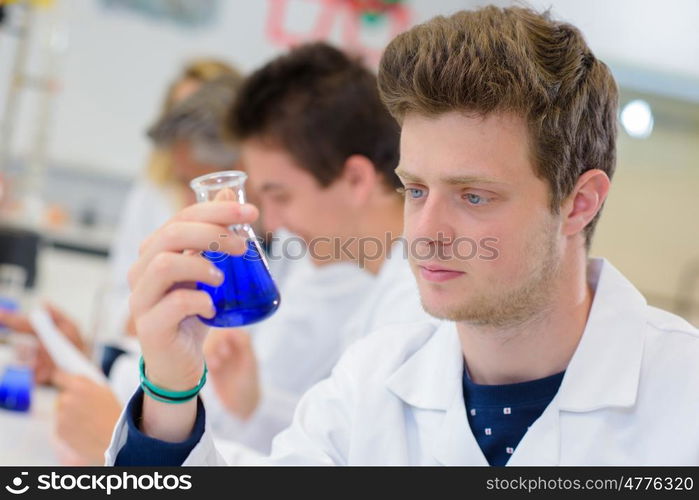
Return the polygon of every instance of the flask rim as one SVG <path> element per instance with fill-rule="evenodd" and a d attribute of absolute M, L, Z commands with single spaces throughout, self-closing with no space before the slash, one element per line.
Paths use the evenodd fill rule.
<path fill-rule="evenodd" d="M 248 175 L 244 172 L 236 170 L 228 170 L 226 171 L 219 171 L 197 177 L 190 181 L 190 186 L 195 192 L 199 192 L 203 190 L 230 188 L 241 188 L 246 180 Z"/>

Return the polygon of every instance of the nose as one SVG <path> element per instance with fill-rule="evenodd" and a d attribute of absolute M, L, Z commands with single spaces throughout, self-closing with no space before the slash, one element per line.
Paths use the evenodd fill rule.
<path fill-rule="evenodd" d="M 425 250 L 434 250 L 435 246 L 446 247 L 452 246 L 455 236 L 455 231 L 452 223 L 454 207 L 450 207 L 447 200 L 442 197 L 437 193 L 432 192 L 420 207 L 407 212 L 405 217 L 406 233 L 413 244 L 415 250 L 421 253 Z"/>
<path fill-rule="evenodd" d="M 263 201 L 262 205 L 261 216 L 262 225 L 265 232 L 274 232 L 278 230 L 283 226 L 282 219 L 279 214 L 278 210 L 269 207 L 269 204 L 265 204 Z"/>

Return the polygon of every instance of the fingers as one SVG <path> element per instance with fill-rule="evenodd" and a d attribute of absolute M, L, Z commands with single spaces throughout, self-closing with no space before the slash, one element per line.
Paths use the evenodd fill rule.
<path fill-rule="evenodd" d="M 35 334 L 34 330 L 29 321 L 27 316 L 2 309 L 0 309 L 0 322 L 8 328 L 17 332 L 28 333 Z"/>
<path fill-rule="evenodd" d="M 69 317 L 61 310 L 51 302 L 46 301 L 44 304 L 45 309 L 48 311 L 52 319 L 58 328 L 62 331 L 70 330 L 71 332 L 79 330 L 74 321 Z"/>
<path fill-rule="evenodd" d="M 244 253 L 247 244 L 245 238 L 239 236 L 233 232 L 216 225 L 197 222 L 176 222 L 164 226 L 153 234 L 141 249 L 141 254 L 129 272 L 129 283 L 133 289 L 145 270 L 156 255 L 166 252 L 181 253 L 186 250 L 195 250 L 199 251 L 214 250 L 237 255 Z"/>
<path fill-rule="evenodd" d="M 224 280 L 223 273 L 214 265 L 199 255 L 186 255 L 174 253 L 159 253 L 144 271 L 133 290 L 130 300 L 131 314 L 138 315 L 152 307 L 176 284 L 183 283 L 203 282 L 213 286 L 219 286 Z"/>
<path fill-rule="evenodd" d="M 162 332 L 168 332 L 172 335 L 178 335 L 178 326 L 186 317 L 198 315 L 208 318 L 214 317 L 216 311 L 210 297 L 206 292 L 190 289 L 180 288 L 170 292 L 146 313 L 136 318 L 136 328 L 141 338 L 146 339 L 151 336 L 152 331 L 156 335 L 162 335 Z M 159 339 L 157 344 L 164 345 L 163 340 Z"/>
<path fill-rule="evenodd" d="M 166 223 L 164 227 L 173 224 L 184 222 L 194 222 L 215 225 L 220 227 L 219 231 L 227 228 L 232 225 L 250 223 L 254 221 L 258 218 L 258 210 L 252 205 L 246 204 L 242 205 L 232 201 L 214 201 L 194 204 L 182 210 Z M 151 244 L 152 240 L 157 238 L 156 232 L 143 241 L 141 248 L 142 251 Z M 209 247 L 198 248 L 203 251 Z"/>
<path fill-rule="evenodd" d="M 214 242 L 220 247 L 220 251 L 239 254 L 245 250 L 245 239 L 224 227 L 210 223 L 183 221 L 176 221 L 168 224 L 157 230 L 141 248 L 141 257 L 148 257 L 164 251 L 172 251 L 181 252 L 189 249 L 199 251 L 212 250 L 211 246 Z"/>
<path fill-rule="evenodd" d="M 69 340 L 80 349 L 84 349 L 84 344 L 80 330 L 76 323 L 61 310 L 57 306 L 47 301 L 43 303 L 44 307 L 49 313 L 56 326 L 64 335 Z"/>
<path fill-rule="evenodd" d="M 198 203 L 185 208 L 176 215 L 172 220 L 187 221 L 197 221 L 220 225 L 225 227 L 236 224 L 252 223 L 258 218 L 259 213 L 256 207 L 250 204 L 240 204 L 234 201 L 222 200 L 218 198 L 216 201 Z M 225 198 L 225 192 L 221 191 L 220 196 Z"/>
<path fill-rule="evenodd" d="M 43 345 L 39 344 L 38 348 L 35 356 L 31 363 L 32 368 L 34 372 L 35 383 L 44 385 L 52 382 L 52 377 L 56 368 L 56 367 L 51 357 Z"/>

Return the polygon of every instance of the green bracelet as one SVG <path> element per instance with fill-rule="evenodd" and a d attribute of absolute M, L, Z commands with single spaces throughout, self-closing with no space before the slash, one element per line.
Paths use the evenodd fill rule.
<path fill-rule="evenodd" d="M 145 372 L 145 363 L 142 355 L 139 362 L 140 378 L 140 384 L 146 394 L 153 399 L 162 402 L 174 404 L 179 404 L 184 403 L 196 397 L 203 387 L 205 385 L 208 371 L 206 364 L 204 362 L 204 372 L 198 385 L 193 389 L 185 391 L 170 391 L 157 386 L 147 379 Z"/>

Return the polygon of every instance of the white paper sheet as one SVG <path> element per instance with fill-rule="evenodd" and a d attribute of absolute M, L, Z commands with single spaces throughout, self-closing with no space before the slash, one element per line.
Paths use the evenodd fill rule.
<path fill-rule="evenodd" d="M 37 307 L 30 314 L 30 321 L 39 338 L 55 363 L 59 368 L 67 373 L 84 376 L 99 384 L 107 384 L 107 380 L 100 370 L 58 330 L 48 312 L 43 307 Z"/>

